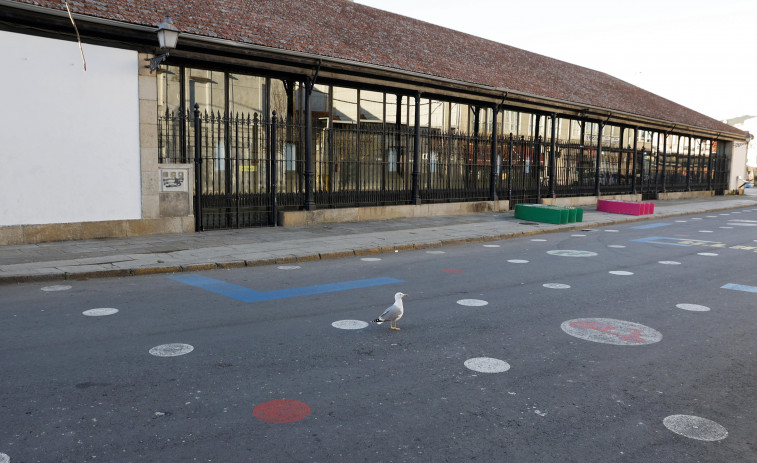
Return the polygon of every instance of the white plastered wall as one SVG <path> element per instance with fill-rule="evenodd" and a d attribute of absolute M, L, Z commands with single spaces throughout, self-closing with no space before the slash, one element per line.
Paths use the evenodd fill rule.
<path fill-rule="evenodd" d="M 137 52 L 83 44 L 87 70 L 83 71 L 82 60 L 77 43 L 0 31 L 0 61 L 5 69 L 0 74 L 0 87 L 4 91 L 0 113 L 0 226 L 136 219 L 141 218 L 141 184 L 139 128 L 138 59 Z"/>

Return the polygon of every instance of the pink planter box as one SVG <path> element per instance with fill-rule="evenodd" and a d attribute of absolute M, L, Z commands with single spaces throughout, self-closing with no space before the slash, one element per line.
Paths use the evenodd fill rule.
<path fill-rule="evenodd" d="M 633 215 L 648 215 L 654 213 L 654 203 L 650 202 L 635 202 L 611 200 L 597 200 L 597 210 L 603 212 Z"/>

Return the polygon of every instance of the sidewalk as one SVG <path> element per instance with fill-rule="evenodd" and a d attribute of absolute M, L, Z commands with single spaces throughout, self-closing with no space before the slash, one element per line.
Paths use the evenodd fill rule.
<path fill-rule="evenodd" d="M 559 231 L 598 227 L 645 220 L 656 220 L 683 215 L 704 213 L 727 209 L 757 206 L 757 189 L 752 188 L 743 196 L 722 196 L 700 199 L 655 201 L 655 214 L 651 216 L 630 216 L 598 212 L 593 207 L 584 209 L 583 222 L 563 225 L 528 222 L 515 219 L 513 212 L 473 214 L 283 228 L 259 228 L 123 238 L 35 244 L 31 245 L 0 246 L 0 284 L 34 281 L 43 281 L 183 272 L 308 261 L 481 242 Z"/>

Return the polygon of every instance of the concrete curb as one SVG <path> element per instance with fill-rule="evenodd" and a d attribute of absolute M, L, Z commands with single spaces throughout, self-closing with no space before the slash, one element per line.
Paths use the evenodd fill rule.
<path fill-rule="evenodd" d="M 116 269 L 90 270 L 82 272 L 72 272 L 52 271 L 45 273 L 34 273 L 0 276 L 0 285 L 34 282 L 46 282 L 64 280 L 78 280 L 174 273 L 183 273 L 222 269 L 226 269 L 306 262 L 361 256 L 368 256 L 403 251 L 418 250 L 504 240 L 513 238 L 584 229 L 605 227 L 613 225 L 658 220 L 686 215 L 710 213 L 725 210 L 751 206 L 746 205 L 711 208 L 690 212 L 664 213 L 652 216 L 619 216 L 613 220 L 591 223 L 584 222 L 560 225 L 550 229 L 526 230 L 499 234 L 448 239 L 433 238 L 428 240 L 421 240 L 415 243 L 381 247 L 372 246 L 363 248 L 339 251 L 317 252 L 301 255 L 290 255 L 272 258 L 268 257 L 249 260 L 235 260 L 177 265 L 166 265 L 125 269 Z"/>

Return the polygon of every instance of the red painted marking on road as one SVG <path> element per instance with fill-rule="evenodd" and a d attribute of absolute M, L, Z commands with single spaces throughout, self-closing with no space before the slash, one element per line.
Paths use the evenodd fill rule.
<path fill-rule="evenodd" d="M 619 327 L 614 326 L 599 322 L 571 322 L 570 326 L 577 329 L 592 329 L 604 333 L 616 336 L 623 341 L 631 343 L 642 343 L 646 341 L 640 336 L 643 330 L 637 329 L 631 329 L 631 333 L 627 334 L 623 334 L 615 332 Z"/>
<path fill-rule="evenodd" d="M 458 273 L 464 273 L 464 270 L 458 269 L 443 269 L 442 272 L 445 273 L 449 273 L 453 274 Z"/>
<path fill-rule="evenodd" d="M 253 413 L 257 419 L 270 423 L 288 423 L 298 421 L 308 416 L 312 409 L 306 404 L 299 401 L 288 399 L 281 399 L 265 402 L 260 404 L 254 408 Z"/>

